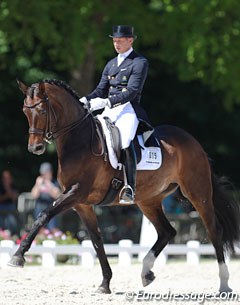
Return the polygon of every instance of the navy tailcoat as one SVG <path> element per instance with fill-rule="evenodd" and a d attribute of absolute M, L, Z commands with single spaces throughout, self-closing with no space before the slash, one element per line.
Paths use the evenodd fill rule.
<path fill-rule="evenodd" d="M 140 124 L 143 129 L 151 130 L 152 128 L 146 113 L 140 105 L 141 94 L 147 76 L 148 70 L 148 63 L 147 59 L 133 51 L 132 51 L 118 67 L 117 57 L 110 60 L 106 65 L 103 71 L 101 79 L 95 90 L 89 94 L 86 98 L 89 100 L 97 97 L 110 99 L 112 108 L 130 101 L 139 120 L 146 124 Z"/>

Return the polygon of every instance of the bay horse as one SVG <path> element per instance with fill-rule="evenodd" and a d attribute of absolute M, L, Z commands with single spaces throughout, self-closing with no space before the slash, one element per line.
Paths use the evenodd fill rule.
<path fill-rule="evenodd" d="M 40 213 L 27 236 L 22 242 L 8 265 L 23 267 L 25 262 L 24 255 L 42 226 L 59 213 L 72 208 L 77 212 L 86 226 L 100 262 L 103 278 L 98 291 L 104 293 L 111 293 L 109 285 L 112 276 L 112 272 L 105 253 L 101 236 L 93 206 L 102 201 L 116 172 L 111 166 L 108 160 L 104 160 L 101 151 L 101 142 L 97 133 L 94 118 L 90 111 L 85 109 L 79 101 L 79 96 L 71 87 L 62 81 L 54 80 L 44 80 L 29 87 L 18 80 L 19 87 L 26 96 L 23 106 L 23 110 L 28 119 L 29 127 L 29 137 L 28 148 L 29 152 L 39 155 L 44 153 L 48 140 L 55 140 L 58 159 L 58 180 L 64 190 L 60 197 L 47 208 Z M 161 167 L 157 170 L 137 172 L 137 181 L 136 204 L 154 226 L 158 235 L 157 240 L 143 260 L 143 265 L 141 274 L 143 286 L 148 286 L 156 277 L 151 270 L 156 259 L 159 254 L 176 233 L 166 217 L 161 204 L 164 198 L 179 188 L 184 197 L 188 199 L 199 214 L 207 231 L 215 250 L 219 268 L 220 292 L 228 292 L 232 289 L 228 286 L 229 274 L 225 259 L 226 251 L 234 251 L 234 243 L 239 241 L 240 233 L 239 221 L 240 217 L 239 205 L 233 198 L 231 193 L 221 181 L 212 171 L 207 154 L 197 140 L 187 132 L 177 127 L 166 125 L 155 127 L 155 136 L 161 144 L 163 159 Z M 119 205 L 117 197 L 111 205 Z"/>

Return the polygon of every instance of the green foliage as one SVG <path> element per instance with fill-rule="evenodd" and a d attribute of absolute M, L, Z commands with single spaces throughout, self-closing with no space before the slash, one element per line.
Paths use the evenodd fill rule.
<path fill-rule="evenodd" d="M 240 67 L 239 53 L 240 45 L 240 21 L 239 16 L 240 2 L 236 0 L 197 0 L 193 1 L 185 0 L 176 1 L 172 0 L 152 0 L 151 5 L 159 14 L 159 31 L 158 40 L 161 45 L 161 59 L 165 62 L 169 63 L 170 67 L 176 72 L 182 81 L 188 81 L 198 79 L 212 88 L 212 90 L 219 91 L 225 96 L 224 100 L 225 108 L 229 110 L 232 108 L 234 103 L 239 102 L 240 88 L 238 79 Z"/>
<path fill-rule="evenodd" d="M 27 5 L 23 5 L 22 1 L 18 0 L 6 1 L 2 0 L 1 5 L 0 28 L 2 29 L 0 33 L 0 50 L 4 53 L 10 48 L 17 54 L 17 66 L 25 68 L 30 68 L 31 64 L 36 65 L 43 64 L 44 59 L 51 62 L 54 61 L 54 69 L 60 70 L 71 69 L 82 62 L 84 59 L 89 47 L 94 48 L 94 54 L 97 61 L 102 63 L 103 58 L 113 54 L 112 49 L 108 47 L 112 42 L 106 38 L 113 24 L 126 22 L 136 24 L 136 29 L 142 32 L 147 29 L 152 29 L 150 22 L 146 26 L 138 21 L 145 16 L 145 21 L 150 21 L 150 15 L 146 11 L 146 6 L 143 1 L 134 0 L 130 2 L 125 0 L 116 5 L 115 1 L 101 0 L 72 0 L 67 2 L 62 0 L 42 0 L 41 2 L 33 1 L 29 1 Z M 153 35 L 148 35 L 142 40 L 148 42 Z M 125 11 L 125 13 L 119 17 L 119 11 Z M 31 58 L 22 58 L 31 53 Z"/>

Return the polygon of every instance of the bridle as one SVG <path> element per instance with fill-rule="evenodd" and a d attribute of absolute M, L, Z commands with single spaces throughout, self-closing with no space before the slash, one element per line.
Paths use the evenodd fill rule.
<path fill-rule="evenodd" d="M 55 126 L 57 122 L 57 116 L 55 111 L 50 102 L 48 95 L 44 92 L 43 98 L 38 102 L 32 105 L 26 104 L 26 100 L 25 98 L 23 107 L 30 109 L 33 109 L 42 103 L 46 103 L 46 120 L 45 129 L 38 128 L 32 127 L 29 128 L 29 134 L 43 135 L 43 140 L 48 144 L 50 144 L 56 139 L 60 136 L 64 135 L 83 123 L 88 117 L 91 118 L 91 128 L 92 132 L 91 143 L 91 148 L 93 143 L 94 134 L 93 130 L 95 126 L 95 128 L 99 139 L 101 144 L 101 152 L 99 153 L 94 152 L 92 147 L 92 153 L 96 156 L 100 156 L 104 155 L 104 159 L 106 160 L 106 149 L 104 140 L 101 132 L 97 123 L 96 122 L 94 117 L 87 105 L 86 112 L 80 119 L 61 128 L 57 130 L 54 130 L 52 124 L 52 118 L 54 116 Z"/>
<path fill-rule="evenodd" d="M 87 111 L 85 115 L 78 120 L 63 127 L 57 130 L 54 130 L 52 125 L 52 117 L 54 117 L 55 125 L 57 122 L 57 117 L 56 113 L 49 100 L 49 97 L 45 93 L 42 99 L 38 102 L 32 105 L 30 105 L 26 104 L 26 98 L 24 101 L 24 107 L 29 109 L 33 109 L 44 102 L 46 105 L 46 120 L 45 129 L 38 128 L 32 127 L 29 128 L 29 134 L 33 134 L 42 135 L 43 139 L 46 143 L 51 144 L 53 140 L 54 140 L 60 136 L 64 135 L 84 122 L 85 120 L 91 113 L 90 111 Z"/>

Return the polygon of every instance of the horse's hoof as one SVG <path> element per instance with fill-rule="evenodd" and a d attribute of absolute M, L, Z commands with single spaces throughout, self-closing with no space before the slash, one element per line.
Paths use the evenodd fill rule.
<path fill-rule="evenodd" d="M 153 272 L 151 271 L 148 272 L 148 273 L 143 276 L 142 277 L 142 283 L 144 287 L 145 287 L 152 283 L 155 278 L 155 276 Z"/>
<path fill-rule="evenodd" d="M 222 293 L 231 293 L 233 291 L 230 287 L 226 286 L 228 287 L 220 287 L 219 291 L 218 296 Z"/>
<path fill-rule="evenodd" d="M 13 267 L 24 267 L 25 261 L 25 259 L 23 257 L 13 256 L 7 265 Z"/>
<path fill-rule="evenodd" d="M 99 287 L 96 292 L 96 293 L 107 294 L 111 294 L 111 289 L 110 291 L 109 287 L 107 287 L 99 286 Z"/>

